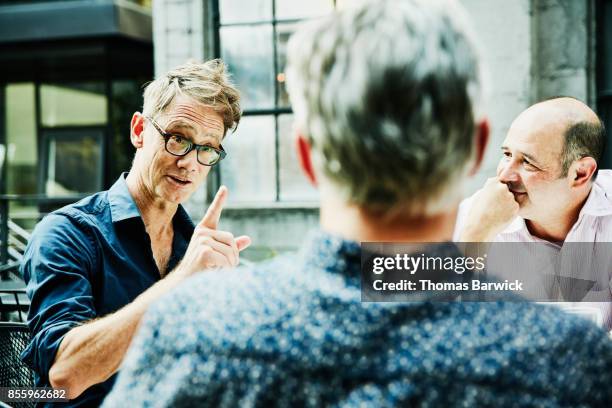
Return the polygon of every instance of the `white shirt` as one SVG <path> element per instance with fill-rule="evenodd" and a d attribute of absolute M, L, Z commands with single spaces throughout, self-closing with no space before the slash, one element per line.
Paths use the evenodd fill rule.
<path fill-rule="evenodd" d="M 567 299 L 560 292 L 558 279 L 555 292 L 549 287 L 550 277 L 564 277 L 564 265 L 574 266 L 565 276 L 576 278 L 576 274 L 580 275 L 573 286 L 580 286 L 580 282 L 595 282 L 581 302 L 563 302 L 562 306 L 575 313 L 591 314 L 592 319 L 612 329 L 612 170 L 600 170 L 592 189 L 580 212 L 577 220 L 568 233 L 562 246 L 532 236 L 528 230 L 525 221 L 522 217 L 516 217 L 509 226 L 494 238 L 493 242 L 518 243 L 504 246 L 504 266 L 495 268 L 489 264 L 491 270 L 503 271 L 504 267 L 510 271 L 512 276 L 499 272 L 500 278 L 516 277 L 523 270 L 527 279 L 534 283 L 534 273 L 542 277 L 542 291 L 547 293 L 528 293 L 526 297 L 543 298 L 552 298 Z M 463 228 L 474 196 L 464 200 L 460 205 L 453 239 L 458 240 Z M 585 302 L 590 299 L 605 300 L 608 302 Z M 567 294 L 573 288 L 568 286 L 563 288 Z M 584 243 L 567 245 L 565 243 Z"/>

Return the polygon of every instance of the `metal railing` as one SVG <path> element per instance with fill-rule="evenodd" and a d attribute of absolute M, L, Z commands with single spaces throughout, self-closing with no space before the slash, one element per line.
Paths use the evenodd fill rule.
<path fill-rule="evenodd" d="M 56 197 L 52 197 L 42 194 L 23 195 L 11 194 L 0 194 L 0 280 L 15 279 L 21 279 L 18 273 L 18 268 L 24 252 L 31 235 L 32 234 L 9 218 L 9 203 L 14 202 L 24 204 L 30 203 L 39 207 L 38 217 L 35 221 L 39 220 L 48 213 L 45 211 L 40 211 L 40 206 L 52 209 L 77 201 L 86 195 L 75 195 Z"/>
<path fill-rule="evenodd" d="M 29 301 L 25 292 L 25 284 L 19 272 L 19 268 L 23 255 L 31 236 L 31 232 L 21 226 L 13 219 L 9 218 L 9 203 L 16 202 L 25 205 L 32 204 L 36 209 L 31 217 L 32 225 L 39 221 L 49 211 L 64 205 L 78 200 L 84 196 L 79 195 L 63 197 L 51 197 L 44 195 L 30 195 L 0 194 L 0 321 L 24 321 L 29 305 Z"/>
<path fill-rule="evenodd" d="M 28 242 L 31 236 L 31 233 L 27 231 L 10 219 L 7 219 L 6 226 L 2 226 L 8 231 L 6 235 L 8 239 L 0 241 L 0 245 L 2 245 L 2 251 L 7 255 L 0 266 L 0 277 L 2 280 L 13 279 L 21 279 L 17 272 Z"/>

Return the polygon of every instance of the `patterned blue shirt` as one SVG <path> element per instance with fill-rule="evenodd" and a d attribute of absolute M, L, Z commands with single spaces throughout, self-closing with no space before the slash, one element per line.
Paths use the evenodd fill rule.
<path fill-rule="evenodd" d="M 112 313 L 129 303 L 161 278 L 152 253 L 150 239 L 138 209 L 127 187 L 124 173 L 109 190 L 95 194 L 47 215 L 36 227 L 24 255 L 22 270 L 27 286 L 27 293 L 31 300 L 28 322 L 33 338 L 21 357 L 36 371 L 36 386 L 49 386 L 48 373 L 64 335 L 72 328 L 86 321 Z M 173 219 L 174 235 L 171 258 L 168 265 L 168 271 L 175 267 L 184 254 L 194 229 L 192 222 L 180 205 Z M 67 403 L 56 403 L 60 407 L 98 406 L 112 387 L 115 375 L 108 380 L 91 387 L 77 398 Z"/>
<path fill-rule="evenodd" d="M 130 406 L 148 407 L 351 406 L 476 406 L 612 406 L 612 343 L 604 332 L 586 320 L 564 314 L 553 307 L 521 302 L 463 302 L 362 303 L 360 287 L 360 248 L 358 244 L 318 232 L 297 256 L 286 256 L 254 267 L 200 274 L 152 306 L 145 316 L 119 374 L 116 384 L 104 403 L 105 407 Z"/>

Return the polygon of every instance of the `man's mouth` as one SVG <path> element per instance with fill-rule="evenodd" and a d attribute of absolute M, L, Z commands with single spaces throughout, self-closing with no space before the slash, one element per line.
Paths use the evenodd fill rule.
<path fill-rule="evenodd" d="M 514 194 L 515 199 L 521 198 L 527 195 L 526 191 L 509 190 Z"/>
<path fill-rule="evenodd" d="M 181 186 L 185 186 L 191 184 L 191 181 L 188 179 L 177 176 L 171 175 L 166 176 L 173 182 Z"/>

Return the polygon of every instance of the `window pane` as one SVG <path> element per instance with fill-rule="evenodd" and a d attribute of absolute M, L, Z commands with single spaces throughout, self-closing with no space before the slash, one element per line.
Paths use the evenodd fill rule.
<path fill-rule="evenodd" d="M 603 23 L 600 29 L 602 34 L 600 37 L 602 40 L 598 47 L 598 51 L 597 56 L 600 60 L 600 70 L 601 74 L 600 83 L 603 90 L 612 91 L 612 2 L 608 1 L 601 4 L 602 20 Z"/>
<path fill-rule="evenodd" d="M 221 24 L 237 23 L 244 22 L 254 22 L 263 20 L 267 21 L 272 19 L 272 5 L 271 0 L 219 0 L 220 14 L 220 18 Z"/>
<path fill-rule="evenodd" d="M 109 179 L 107 182 L 114 183 L 121 173 L 130 169 L 135 150 L 130 139 L 130 122 L 134 112 L 141 110 L 142 104 L 142 85 L 147 81 L 143 80 L 116 80 L 112 82 L 111 99 L 111 126 L 112 132 L 110 142 L 110 157 L 108 157 L 108 165 L 110 170 Z"/>
<path fill-rule="evenodd" d="M 101 169 L 101 131 L 78 131 L 79 136 L 64 134 L 48 135 L 46 176 L 45 185 L 45 192 L 51 196 L 56 196 L 99 191 L 101 187 Z"/>
<path fill-rule="evenodd" d="M 42 84 L 40 89 L 41 95 L 41 102 L 42 122 L 43 126 L 51 127 L 69 125 L 86 125 L 105 124 L 107 120 L 107 99 L 104 90 L 104 85 L 100 82 L 88 82 L 86 83 L 56 84 Z"/>
<path fill-rule="evenodd" d="M 241 105 L 244 110 L 255 109 L 272 108 L 274 103 L 274 75 L 272 29 L 270 25 L 249 27 L 229 27 L 221 28 L 220 33 L 222 52 L 222 57 L 227 64 L 236 84 L 242 95 Z"/>
<path fill-rule="evenodd" d="M 333 0 L 312 0 L 306 1 L 284 0 L 276 0 L 276 19 L 294 19 L 321 16 L 333 11 Z"/>
<path fill-rule="evenodd" d="M 227 139 L 223 144 L 229 155 L 221 163 L 221 182 L 229 188 L 229 203 L 261 201 L 270 202 L 275 200 L 276 181 L 275 170 L 275 159 L 274 116 L 247 116 L 242 118 L 236 133 L 227 135 Z"/>
<path fill-rule="evenodd" d="M 280 178 L 280 201 L 318 201 L 318 192 L 308 181 L 300 168 L 296 152 L 294 136 L 292 129 L 293 119 L 293 115 L 288 114 L 286 115 L 280 115 L 278 119 L 279 140 Z"/>
<path fill-rule="evenodd" d="M 19 194 L 33 194 L 37 192 L 37 148 L 35 106 L 35 86 L 31 83 L 8 84 L 5 89 L 6 138 L 7 146 L 7 173 L 6 177 L 8 193 Z"/>
<path fill-rule="evenodd" d="M 335 4 L 336 10 L 344 10 L 359 5 L 359 2 L 356 2 L 352 0 L 336 0 Z"/>
<path fill-rule="evenodd" d="M 289 107 L 290 105 L 289 98 L 286 89 L 285 75 L 287 43 L 290 37 L 300 25 L 298 24 L 277 24 L 277 50 L 278 64 L 277 64 L 279 71 L 276 77 L 278 84 L 278 107 Z"/>

